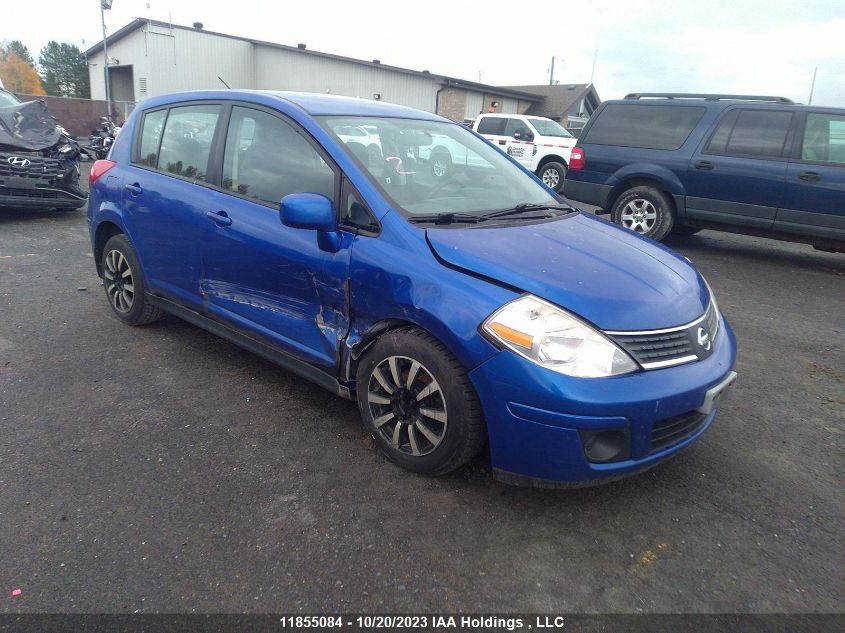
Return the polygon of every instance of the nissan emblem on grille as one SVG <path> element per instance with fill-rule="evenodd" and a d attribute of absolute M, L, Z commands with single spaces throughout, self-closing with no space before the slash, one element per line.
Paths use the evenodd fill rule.
<path fill-rule="evenodd" d="M 709 351 L 711 347 L 711 341 L 710 334 L 703 327 L 699 327 L 697 331 L 697 341 L 699 346 L 702 347 L 705 351 Z"/>
<path fill-rule="evenodd" d="M 8 163 L 14 167 L 25 168 L 29 166 L 31 161 L 29 159 L 17 156 L 12 156 L 7 159 Z"/>

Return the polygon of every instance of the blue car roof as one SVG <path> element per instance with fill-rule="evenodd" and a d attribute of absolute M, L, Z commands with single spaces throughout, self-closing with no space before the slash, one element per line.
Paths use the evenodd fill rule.
<path fill-rule="evenodd" d="M 454 122 L 432 113 L 404 106 L 367 99 L 327 94 L 301 92 L 246 90 L 203 90 L 175 93 L 153 97 L 143 102 L 143 109 L 189 100 L 218 99 L 229 99 L 268 104 L 268 99 L 287 102 L 312 115 L 361 116 L 374 116 L 419 119 L 435 121 Z"/>

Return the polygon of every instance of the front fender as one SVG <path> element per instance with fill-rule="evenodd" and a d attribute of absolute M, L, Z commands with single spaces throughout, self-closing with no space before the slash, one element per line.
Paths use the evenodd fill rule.
<path fill-rule="evenodd" d="M 345 347 L 347 359 L 353 363 L 372 337 L 402 324 L 412 324 L 432 334 L 448 348 L 468 371 L 492 357 L 498 350 L 479 333 L 479 326 L 492 312 L 519 295 L 513 291 L 443 265 L 434 256 L 425 240 L 425 230 L 409 225 L 394 212 L 383 218 L 384 231 L 379 239 L 358 236 L 353 247 L 350 268 L 350 296 L 352 317 Z"/>

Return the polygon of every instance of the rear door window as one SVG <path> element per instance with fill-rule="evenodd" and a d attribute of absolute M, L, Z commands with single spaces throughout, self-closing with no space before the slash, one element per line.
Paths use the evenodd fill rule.
<path fill-rule="evenodd" d="M 504 135 L 504 129 L 507 119 L 499 117 L 483 117 L 480 122 L 477 131 L 479 134 L 496 135 Z"/>
<path fill-rule="evenodd" d="M 739 109 L 728 111 L 723 117 L 706 147 L 704 153 L 724 154 L 768 158 L 777 158 L 783 155 L 784 147 L 793 116 L 791 112 L 768 110 Z"/>
<path fill-rule="evenodd" d="M 144 116 L 138 155 L 138 162 L 143 165 L 155 167 L 157 163 L 159 148 L 165 121 L 167 116 L 167 110 L 160 110 L 148 113 Z"/>
<path fill-rule="evenodd" d="M 801 155 L 802 160 L 827 163 L 841 165 L 845 165 L 845 116 L 822 113 L 808 113 L 804 131 Z"/>
<path fill-rule="evenodd" d="M 646 149 L 675 150 L 682 146 L 705 113 L 705 107 L 626 104 L 613 104 L 605 107 L 588 132 L 583 142 L 602 145 L 612 145 Z"/>
<path fill-rule="evenodd" d="M 222 106 L 216 105 L 198 104 L 187 106 L 177 107 L 170 109 L 164 128 L 156 167 L 160 170 L 194 180 L 206 181 L 208 163 L 214 134 Z"/>

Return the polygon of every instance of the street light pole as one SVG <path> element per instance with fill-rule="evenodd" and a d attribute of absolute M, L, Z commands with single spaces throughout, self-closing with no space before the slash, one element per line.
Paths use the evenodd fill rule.
<path fill-rule="evenodd" d="M 817 71 L 817 67 L 815 67 L 814 70 L 811 86 L 810 93 L 808 101 L 808 105 L 812 105 L 812 101 L 814 92 L 814 88 L 816 80 Z"/>
<path fill-rule="evenodd" d="M 550 73 L 549 82 L 549 86 L 554 85 L 554 76 L 555 56 L 552 56 L 551 60 Z M 561 61 L 565 61 L 562 57 Z"/>
<path fill-rule="evenodd" d="M 101 18 L 102 23 L 103 43 L 104 66 L 105 76 L 105 88 L 107 107 L 107 115 L 111 121 L 112 111 L 112 107 L 110 87 L 109 68 L 109 61 L 106 38 L 107 40 L 104 12 L 107 9 L 111 9 L 112 0 L 100 0 Z"/>

